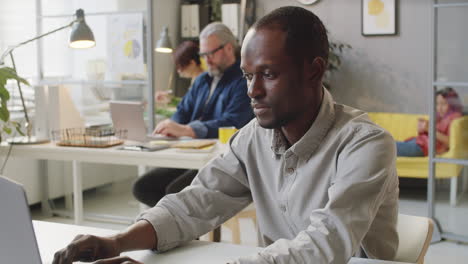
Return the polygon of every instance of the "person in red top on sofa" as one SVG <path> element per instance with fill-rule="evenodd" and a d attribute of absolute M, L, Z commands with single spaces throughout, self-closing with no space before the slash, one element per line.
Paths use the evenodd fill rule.
<path fill-rule="evenodd" d="M 453 120 L 462 116 L 462 110 L 463 106 L 457 93 L 453 88 L 448 87 L 436 92 L 436 108 L 437 112 L 436 127 L 436 153 L 439 154 L 443 153 L 449 150 L 449 145 L 450 125 Z M 405 156 L 409 157 L 424 156 L 428 155 L 429 140 L 428 131 L 429 121 L 424 119 L 418 119 L 418 136 L 410 138 L 402 142 L 396 142 L 397 146 L 397 156 Z"/>

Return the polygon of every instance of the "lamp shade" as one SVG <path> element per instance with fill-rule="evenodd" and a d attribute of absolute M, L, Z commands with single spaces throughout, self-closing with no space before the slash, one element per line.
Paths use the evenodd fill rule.
<path fill-rule="evenodd" d="M 95 46 L 95 41 L 93 33 L 90 28 L 86 23 L 84 17 L 84 12 L 82 9 L 78 9 L 76 12 L 77 21 L 73 23 L 72 30 L 70 35 L 69 46 L 72 48 L 82 49 L 86 48 L 90 48 Z"/>
<path fill-rule="evenodd" d="M 165 53 L 172 53 L 172 47 L 168 34 L 168 28 L 166 25 L 163 29 L 163 30 L 160 35 L 160 39 L 157 42 L 155 50 L 156 52 Z"/>

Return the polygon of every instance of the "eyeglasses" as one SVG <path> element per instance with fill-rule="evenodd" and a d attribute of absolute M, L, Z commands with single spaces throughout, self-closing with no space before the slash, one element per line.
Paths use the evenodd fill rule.
<path fill-rule="evenodd" d="M 222 49 L 226 44 L 223 44 L 221 45 L 217 48 L 211 51 L 207 52 L 199 53 L 200 58 L 201 57 L 212 58 L 216 52 Z"/>

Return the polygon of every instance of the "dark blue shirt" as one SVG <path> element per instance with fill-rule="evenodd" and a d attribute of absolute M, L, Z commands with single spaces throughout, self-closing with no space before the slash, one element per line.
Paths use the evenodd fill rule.
<path fill-rule="evenodd" d="M 223 74 L 208 102 L 205 104 L 210 92 L 210 88 L 213 78 L 206 73 L 201 74 L 194 82 L 192 87 L 183 98 L 177 107 L 176 113 L 172 116 L 172 120 L 180 124 L 188 124 L 194 131 L 197 138 L 218 138 L 218 127 L 233 126 L 239 129 L 249 122 L 254 116 L 250 103 L 250 99 L 247 94 L 247 86 L 245 78 L 243 78 L 239 61 L 231 65 Z"/>

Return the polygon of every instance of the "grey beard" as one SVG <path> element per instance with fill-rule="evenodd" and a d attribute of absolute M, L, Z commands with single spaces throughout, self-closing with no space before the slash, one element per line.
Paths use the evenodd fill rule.
<path fill-rule="evenodd" d="M 209 76 L 212 77 L 217 77 L 221 76 L 223 72 L 218 68 L 216 69 L 211 69 L 213 70 L 208 69 L 208 72 L 207 70 Z"/>
<path fill-rule="evenodd" d="M 218 77 L 222 76 L 224 72 L 229 66 L 222 64 L 220 66 L 219 64 L 216 68 L 212 69 L 210 69 L 209 66 L 207 71 L 210 77 Z"/>

